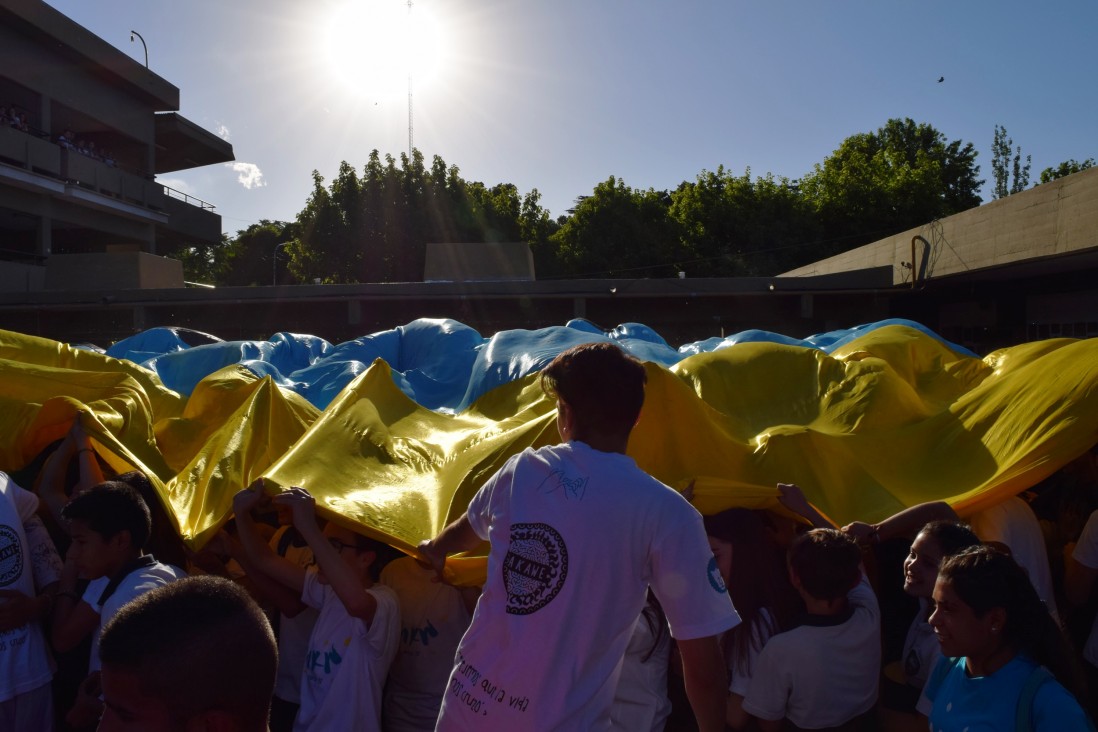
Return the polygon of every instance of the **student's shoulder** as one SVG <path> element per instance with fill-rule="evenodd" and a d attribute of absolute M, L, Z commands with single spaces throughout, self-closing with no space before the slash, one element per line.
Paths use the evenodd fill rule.
<path fill-rule="evenodd" d="M 1094 732 L 1094 727 L 1090 725 L 1087 715 L 1078 701 L 1068 690 L 1053 678 L 1048 678 L 1045 682 L 1041 683 L 1033 697 L 1030 719 L 1034 729 L 1040 732 L 1047 730 L 1078 732 Z"/>

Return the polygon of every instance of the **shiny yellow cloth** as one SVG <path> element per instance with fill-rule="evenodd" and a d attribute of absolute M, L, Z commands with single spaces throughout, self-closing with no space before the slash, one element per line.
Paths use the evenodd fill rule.
<path fill-rule="evenodd" d="M 777 482 L 797 482 L 813 503 L 836 522 L 875 521 L 923 501 L 944 499 L 965 515 L 1032 486 L 1087 450 L 1098 440 L 1098 340 L 1057 339 L 1004 349 L 981 359 L 963 356 L 915 329 L 891 325 L 873 330 L 830 355 L 813 349 L 767 343 L 744 343 L 685 359 L 670 369 L 649 363 L 646 403 L 628 449 L 642 468 L 680 490 L 693 481 L 693 501 L 704 514 L 734 506 L 775 507 Z M 534 375 L 491 391 L 460 415 L 444 415 L 418 406 L 394 385 L 388 365 L 378 360 L 321 413 L 301 398 L 234 365 L 205 378 L 188 400 L 164 388 L 151 372 L 130 364 L 41 339 L 0 332 L 0 470 L 17 470 L 65 432 L 77 412 L 82 412 L 98 452 L 116 469 L 140 468 L 151 474 L 185 541 L 198 548 L 229 518 L 232 493 L 264 474 L 274 487 L 303 486 L 316 496 L 322 514 L 409 551 L 462 513 L 474 492 L 507 458 L 523 449 L 557 442 L 554 404 L 541 393 Z"/>

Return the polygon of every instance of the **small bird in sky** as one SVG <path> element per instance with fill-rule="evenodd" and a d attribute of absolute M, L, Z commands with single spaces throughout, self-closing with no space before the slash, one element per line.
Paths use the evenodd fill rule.
<path fill-rule="evenodd" d="M 939 80 L 938 78 L 938 83 L 940 83 L 944 82 L 944 76 L 940 76 Z"/>

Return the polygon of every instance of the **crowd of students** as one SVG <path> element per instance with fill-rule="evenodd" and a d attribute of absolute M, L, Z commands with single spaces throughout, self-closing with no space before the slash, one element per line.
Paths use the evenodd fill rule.
<path fill-rule="evenodd" d="M 25 132 L 30 132 L 29 118 L 25 111 L 19 111 L 15 106 L 0 106 L 0 126 L 7 126 Z"/>
<path fill-rule="evenodd" d="M 65 128 L 54 140 L 60 147 L 101 162 L 111 167 L 116 167 L 117 163 L 112 151 L 104 147 L 97 145 L 94 141 L 79 137 L 69 128 Z M 0 106 L 0 126 L 7 126 L 20 131 L 44 137 L 49 137 L 46 133 L 38 131 L 30 125 L 27 112 L 21 111 L 14 106 Z"/>
<path fill-rule="evenodd" d="M 962 522 L 944 502 L 918 505 L 876 524 L 831 525 L 794 484 L 779 485 L 781 511 L 734 509 L 701 518 L 683 497 L 641 473 L 623 451 L 643 400 L 644 369 L 613 345 L 566 350 L 543 374 L 542 386 L 557 400 L 561 444 L 517 455 L 479 491 L 465 514 L 408 558 L 335 518 L 324 522 L 307 490 L 292 488 L 271 496 L 261 479 L 234 496 L 234 520 L 199 554 L 184 551 L 147 479 L 138 472 L 108 477 L 79 421 L 47 457 L 16 480 L 0 472 L 0 730 L 175 729 L 200 719 L 202 729 L 274 731 L 485 729 L 772 730 L 980 729 L 1093 730 L 1098 633 L 1093 604 L 1098 573 L 1098 510 L 1068 528 L 1055 507 L 1091 510 L 1077 498 L 1098 484 L 1094 452 L 1072 465 L 1079 479 L 1066 491 L 1053 489 L 1033 503 L 1048 521 L 1044 535 L 1032 507 L 1019 498 Z M 478 547 L 489 541 L 488 580 L 483 588 L 453 586 L 446 556 Z M 1067 542 L 1050 556 L 1032 534 Z"/>

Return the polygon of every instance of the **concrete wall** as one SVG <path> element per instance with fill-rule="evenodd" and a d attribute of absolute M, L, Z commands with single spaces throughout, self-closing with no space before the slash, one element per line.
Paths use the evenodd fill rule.
<path fill-rule="evenodd" d="M 919 280 L 938 278 L 970 271 L 1098 248 L 1098 167 L 1031 189 L 788 272 L 783 276 L 808 276 L 883 266 L 892 266 L 894 284 L 911 283 L 913 271 Z M 913 268 L 912 238 L 918 236 L 925 240 L 916 242 Z"/>
<path fill-rule="evenodd" d="M 184 288 L 182 262 L 137 251 L 117 251 L 103 253 L 55 255 L 47 260 L 46 267 L 45 290 L 83 291 L 124 290 L 158 288 Z"/>
<path fill-rule="evenodd" d="M 45 280 L 45 267 L 40 266 L 0 261 L 0 291 L 7 292 L 35 292 L 43 289 Z"/>

